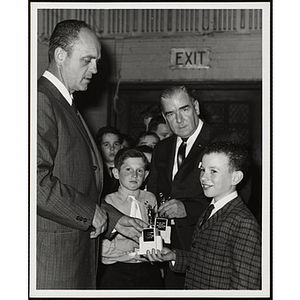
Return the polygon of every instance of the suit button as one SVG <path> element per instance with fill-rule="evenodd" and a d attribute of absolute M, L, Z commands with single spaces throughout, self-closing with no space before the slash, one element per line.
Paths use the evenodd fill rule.
<path fill-rule="evenodd" d="M 87 218 L 85 218 L 84 217 L 83 222 L 87 222 Z"/>
<path fill-rule="evenodd" d="M 76 220 L 80 220 L 80 216 L 78 216 L 77 215 Z"/>
<path fill-rule="evenodd" d="M 194 243 L 196 242 L 192 243 L 192 248 L 196 248 L 196 243 Z"/>
<path fill-rule="evenodd" d="M 187 266 L 186 269 L 188 272 L 190 270 L 190 266 Z"/>
<path fill-rule="evenodd" d="M 83 217 L 80 217 L 80 221 L 84 220 L 83 219 Z"/>
<path fill-rule="evenodd" d="M 93 166 L 93 170 L 96 171 L 97 170 L 97 166 Z"/>

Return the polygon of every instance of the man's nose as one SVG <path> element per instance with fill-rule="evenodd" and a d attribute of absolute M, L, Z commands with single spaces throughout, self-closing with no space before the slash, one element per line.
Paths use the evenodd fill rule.
<path fill-rule="evenodd" d="M 92 60 L 90 64 L 91 64 L 90 69 L 90 70 L 92 74 L 96 74 L 98 70 L 97 69 L 97 61 L 96 60 Z"/>
<path fill-rule="evenodd" d="M 181 123 L 182 121 L 182 116 L 180 111 L 176 113 L 176 121 L 177 123 Z"/>

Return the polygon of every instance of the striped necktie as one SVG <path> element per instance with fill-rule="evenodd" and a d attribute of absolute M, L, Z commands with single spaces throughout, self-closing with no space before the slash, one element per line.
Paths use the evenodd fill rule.
<path fill-rule="evenodd" d="M 177 161 L 178 171 L 180 167 L 181 166 L 183 161 L 185 158 L 185 154 L 187 143 L 188 138 L 182 138 L 182 142 L 179 147 L 178 150 L 177 157 Z"/>

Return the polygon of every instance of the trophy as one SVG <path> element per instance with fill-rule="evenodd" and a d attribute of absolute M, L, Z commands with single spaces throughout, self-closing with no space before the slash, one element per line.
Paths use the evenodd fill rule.
<path fill-rule="evenodd" d="M 155 228 L 157 228 L 158 229 L 163 240 L 166 244 L 170 244 L 171 242 L 171 226 L 168 225 L 168 219 L 163 216 L 161 217 L 157 217 L 155 220 Z M 161 193 L 159 194 L 160 198 L 160 205 L 163 205 L 167 200 L 163 194 L 164 193 Z"/>
<path fill-rule="evenodd" d="M 147 210 L 148 220 L 148 224 L 149 222 L 148 228 L 143 229 L 142 234 L 142 235 L 139 239 L 139 252 L 137 252 L 141 255 L 145 255 L 147 250 L 151 251 L 154 247 L 155 250 L 162 250 L 162 237 L 160 236 L 160 232 L 155 226 L 155 206 L 148 205 Z"/>

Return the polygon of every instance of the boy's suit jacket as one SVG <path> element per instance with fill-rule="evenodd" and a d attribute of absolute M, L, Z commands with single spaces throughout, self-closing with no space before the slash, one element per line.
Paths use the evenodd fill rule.
<path fill-rule="evenodd" d="M 99 239 L 90 239 L 90 230 L 95 210 L 96 203 L 100 205 L 100 196 L 102 191 L 103 171 L 102 160 L 95 143 L 84 121 L 80 121 L 76 113 L 56 88 L 48 79 L 41 77 L 38 81 L 37 116 L 37 237 L 36 252 L 37 260 L 36 271 L 37 289 L 72 289 L 95 288 L 98 256 Z M 112 230 L 121 214 L 110 206 L 106 204 L 105 208 L 109 214 L 109 223 L 108 233 Z"/>
<path fill-rule="evenodd" d="M 215 128 L 204 122 L 203 126 L 187 157 L 183 162 L 173 181 L 172 176 L 175 153 L 175 149 L 177 136 L 175 135 L 161 141 L 155 146 L 152 158 L 151 167 L 149 178 L 147 185 L 147 189 L 156 195 L 159 202 L 159 193 L 163 193 L 164 196 L 174 198 L 182 201 L 186 209 L 187 217 L 175 219 L 175 226 L 172 230 L 172 247 L 176 247 L 180 249 L 189 250 L 190 248 L 192 235 L 197 219 L 207 207 L 210 201 L 204 194 L 200 182 L 200 164 L 202 160 L 203 152 L 206 145 L 215 140 L 224 140 L 235 139 L 234 135 L 226 131 Z M 174 231 L 176 229 L 176 235 Z"/>
<path fill-rule="evenodd" d="M 101 198 L 104 199 L 106 195 L 110 194 L 114 192 L 118 191 L 119 185 L 119 181 L 109 174 L 110 171 L 104 163 L 103 168 L 103 189 Z"/>
<path fill-rule="evenodd" d="M 190 289 L 261 289 L 261 232 L 257 221 L 245 205 L 241 198 L 237 197 L 228 203 L 205 222 L 202 227 L 199 227 L 203 218 L 203 214 L 199 219 L 193 235 L 191 251 L 176 250 L 176 261 L 175 266 L 171 267 L 173 271 L 186 273 L 185 288 Z"/>

